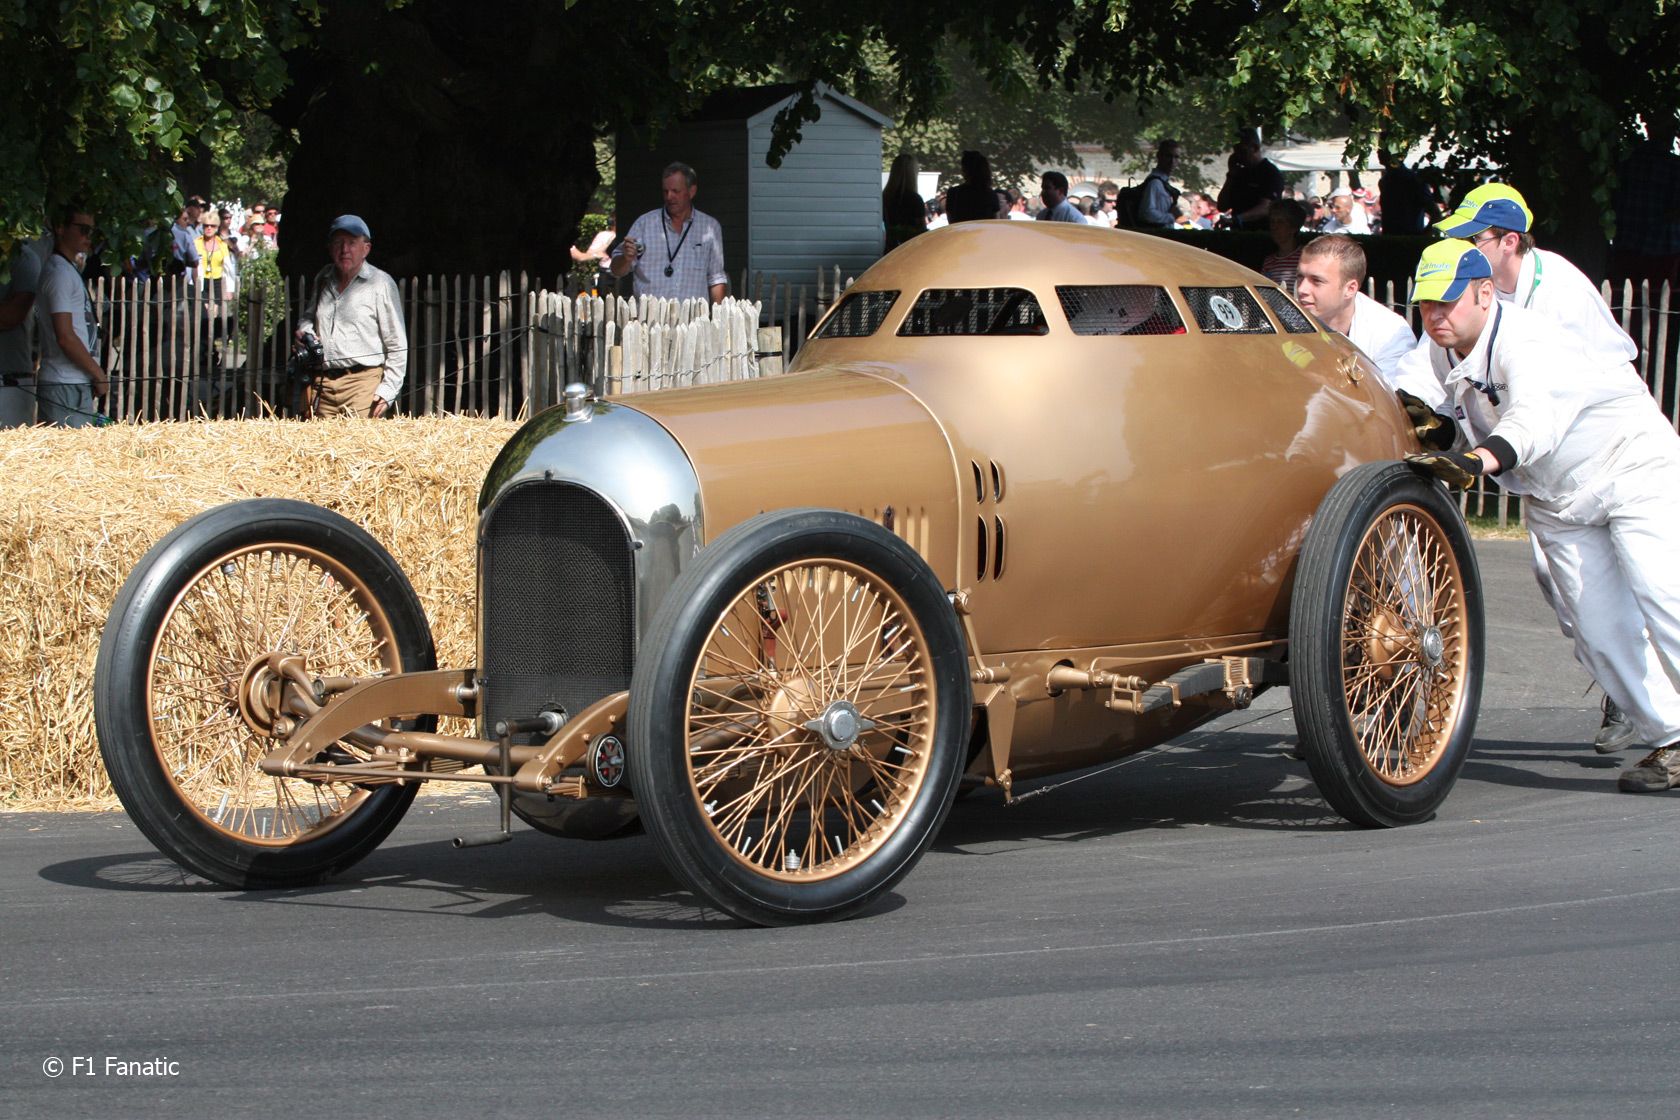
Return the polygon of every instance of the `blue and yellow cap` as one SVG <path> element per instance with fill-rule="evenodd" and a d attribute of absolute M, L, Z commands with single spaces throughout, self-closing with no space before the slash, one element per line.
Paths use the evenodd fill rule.
<path fill-rule="evenodd" d="M 1492 267 L 1486 256 L 1468 241 L 1457 239 L 1444 239 L 1428 246 L 1421 256 L 1415 270 L 1413 300 L 1421 301 L 1451 302 L 1459 298 L 1473 280 L 1492 277 Z"/>
<path fill-rule="evenodd" d="M 1532 225 L 1533 216 L 1522 195 L 1512 187 L 1501 183 L 1488 183 L 1469 192 L 1460 201 L 1457 208 L 1434 226 L 1449 237 L 1458 238 L 1472 236 L 1492 226 L 1521 233 L 1529 231 Z"/>

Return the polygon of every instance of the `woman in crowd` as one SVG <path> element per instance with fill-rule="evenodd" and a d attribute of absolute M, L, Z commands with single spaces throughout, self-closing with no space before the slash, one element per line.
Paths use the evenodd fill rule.
<path fill-rule="evenodd" d="M 885 249 L 889 251 L 926 230 L 928 221 L 926 204 L 917 191 L 918 167 L 914 155 L 902 151 L 894 160 L 882 196 L 882 210 L 885 229 Z"/>

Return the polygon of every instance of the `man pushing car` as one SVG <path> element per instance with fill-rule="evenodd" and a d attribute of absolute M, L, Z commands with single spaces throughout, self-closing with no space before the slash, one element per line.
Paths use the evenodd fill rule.
<path fill-rule="evenodd" d="M 1525 498 L 1528 522 L 1555 582 L 1558 615 L 1573 622 L 1576 657 L 1656 749 L 1620 776 L 1620 789 L 1631 792 L 1663 791 L 1680 784 L 1680 602 L 1670 578 L 1680 567 L 1680 440 L 1629 363 L 1605 372 L 1575 338 L 1535 312 L 1497 300 L 1489 259 L 1467 240 L 1448 239 L 1429 246 L 1416 266 L 1414 298 L 1420 303 L 1427 342 L 1405 357 L 1396 371 L 1397 387 L 1432 403 L 1445 400 L 1462 434 L 1456 448 L 1408 456 L 1408 461 L 1454 486 L 1467 487 L 1483 473 Z"/>

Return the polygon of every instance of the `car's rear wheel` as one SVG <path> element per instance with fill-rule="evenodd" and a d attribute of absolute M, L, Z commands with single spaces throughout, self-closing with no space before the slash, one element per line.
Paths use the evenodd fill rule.
<path fill-rule="evenodd" d="M 115 792 L 139 828 L 160 850 L 186 868 L 221 885 L 244 888 L 299 886 L 344 869 L 373 850 L 401 818 L 415 795 L 415 783 L 361 785 L 263 775 L 256 767 L 271 743 L 251 726 L 241 703 L 271 653 L 302 654 L 310 675 L 360 678 L 434 668 L 433 644 L 423 608 L 393 558 L 364 531 L 338 514 L 301 502 L 265 499 L 225 505 L 198 515 L 166 535 L 136 566 L 114 602 L 101 642 L 94 678 L 95 718 L 101 752 Z M 341 745 L 339 757 L 353 759 L 357 750 Z"/>
<path fill-rule="evenodd" d="M 953 609 L 931 569 L 908 545 L 874 522 L 830 510 L 790 510 L 761 515 L 728 531 L 706 549 L 673 588 L 650 629 L 630 687 L 628 772 L 644 822 L 673 872 L 703 900 L 747 922 L 769 925 L 834 919 L 867 905 L 910 871 L 943 821 L 959 778 L 972 714 L 967 658 Z"/>
<path fill-rule="evenodd" d="M 1399 463 L 1370 463 L 1346 473 L 1321 503 L 1302 545 L 1292 597 L 1290 656 L 1293 706 L 1302 747 L 1314 779 L 1330 806 L 1350 821 L 1370 828 L 1412 823 L 1432 815 L 1450 791 L 1470 749 L 1480 693 L 1484 638 L 1479 572 L 1467 528 L 1441 486 Z"/>

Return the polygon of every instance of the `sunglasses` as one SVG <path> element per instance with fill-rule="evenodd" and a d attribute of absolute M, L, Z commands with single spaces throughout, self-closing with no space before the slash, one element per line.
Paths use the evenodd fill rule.
<path fill-rule="evenodd" d="M 66 224 L 71 228 L 76 229 L 84 235 L 89 237 L 93 236 L 95 229 L 93 225 L 86 223 L 73 221 Z"/>

